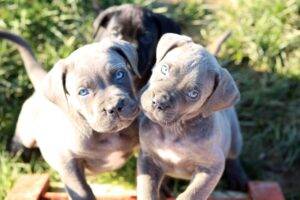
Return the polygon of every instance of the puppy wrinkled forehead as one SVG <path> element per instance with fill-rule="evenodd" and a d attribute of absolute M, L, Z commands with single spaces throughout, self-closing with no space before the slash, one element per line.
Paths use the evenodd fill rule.
<path fill-rule="evenodd" d="M 67 59 L 70 63 L 72 63 L 75 68 L 81 68 L 106 67 L 108 64 L 116 67 L 120 67 L 124 65 L 124 63 L 122 59 L 117 53 L 118 52 L 113 51 L 113 47 L 124 45 L 126 42 L 119 40 L 118 41 L 113 39 L 107 38 L 105 38 L 100 42 L 89 44 L 82 47 L 73 52 Z"/>
<path fill-rule="evenodd" d="M 194 43 L 190 43 L 190 44 L 180 47 L 177 48 L 168 53 L 165 57 L 161 63 L 165 63 L 170 64 L 171 68 L 176 68 L 182 72 L 183 74 L 193 72 L 191 71 L 205 69 L 211 65 L 212 59 L 208 52 L 200 45 L 195 45 Z"/>

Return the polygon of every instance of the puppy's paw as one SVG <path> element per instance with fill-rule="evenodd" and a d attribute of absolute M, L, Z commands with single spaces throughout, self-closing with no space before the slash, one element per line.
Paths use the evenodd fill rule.
<path fill-rule="evenodd" d="M 185 197 L 179 195 L 176 199 L 177 200 L 185 200 Z"/>
<path fill-rule="evenodd" d="M 178 195 L 176 199 L 177 200 L 191 200 L 191 197 L 189 195 L 185 195 L 183 192 L 182 194 Z"/>
<path fill-rule="evenodd" d="M 226 160 L 225 172 L 224 173 L 227 183 L 228 181 L 229 188 L 230 190 L 234 190 L 246 192 L 247 190 L 247 185 L 249 180 L 243 168 L 240 163 L 239 159 L 230 159 Z"/>

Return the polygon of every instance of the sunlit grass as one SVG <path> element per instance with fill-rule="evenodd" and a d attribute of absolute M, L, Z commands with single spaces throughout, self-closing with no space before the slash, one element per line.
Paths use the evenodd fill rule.
<path fill-rule="evenodd" d="M 264 179 L 280 181 L 284 186 L 284 190 L 290 199 L 300 197 L 299 191 L 290 185 L 285 187 L 287 181 L 293 180 L 292 176 L 288 177 L 287 174 L 298 173 L 300 154 L 299 146 L 300 114 L 299 107 L 300 103 L 299 28 L 299 2 L 295 0 L 279 0 L 273 1 L 263 0 L 245 1 L 239 0 L 234 3 L 223 5 L 218 8 L 197 0 L 180 1 L 174 5 L 151 0 L 144 1 L 140 0 L 105 0 L 100 2 L 103 8 L 114 4 L 129 3 L 138 3 L 152 9 L 156 12 L 163 13 L 175 19 L 179 22 L 183 29 L 184 34 L 190 35 L 196 41 L 206 45 L 215 40 L 216 37 L 225 31 L 231 30 L 233 34 L 223 47 L 220 56 L 221 60 L 230 61 L 228 67 L 238 84 L 242 95 L 241 101 L 237 107 L 244 137 L 244 148 L 242 159 L 251 177 L 257 179 Z M 54 1 L 0 0 L 0 29 L 7 29 L 15 33 L 20 34 L 30 43 L 38 59 L 49 70 L 58 59 L 68 55 L 77 48 L 92 41 L 92 22 L 95 16 L 90 2 L 75 0 Z M 60 177 L 39 157 L 33 158 L 30 163 L 23 163 L 20 158 L 9 156 L 5 149 L 6 144 L 13 133 L 18 114 L 21 108 L 22 103 L 32 92 L 32 87 L 25 72 L 21 59 L 15 48 L 10 43 L 0 41 L 0 174 L 0 199 L 4 199 L 7 192 L 12 186 L 15 180 L 22 174 L 28 173 L 47 172 L 51 174 L 51 180 L 56 182 Z M 135 160 L 134 156 L 124 168 L 116 172 L 90 177 L 90 182 L 120 184 L 132 189 L 135 185 Z M 173 189 L 177 191 L 183 188 L 181 182 L 175 182 Z"/>

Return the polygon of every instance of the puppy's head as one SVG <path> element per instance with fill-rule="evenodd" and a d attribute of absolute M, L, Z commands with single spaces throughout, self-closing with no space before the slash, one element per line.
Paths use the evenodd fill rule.
<path fill-rule="evenodd" d="M 91 128 L 97 132 L 105 133 L 110 132 L 116 132 L 129 126 L 137 116 L 139 110 L 134 89 L 133 88 L 131 75 L 134 71 L 137 65 L 137 58 L 136 49 L 127 42 L 119 40 L 113 40 L 107 39 L 100 42 L 84 46 L 75 51 L 68 57 L 58 62 L 47 75 L 43 89 L 45 96 L 51 101 L 59 106 L 64 111 L 70 114 L 78 120 Z"/>
<path fill-rule="evenodd" d="M 147 9 L 138 6 L 126 4 L 127 5 L 115 6 L 111 7 L 100 13 L 93 23 L 94 29 L 94 37 L 95 41 L 99 41 L 105 37 L 110 37 L 122 39 L 128 41 L 137 45 L 138 49 L 137 48 L 139 60 L 138 66 L 141 77 L 146 71 L 151 68 L 155 61 L 155 51 L 158 41 L 163 34 L 168 32 L 179 33 L 180 29 L 176 23 L 170 19 L 162 15 L 154 13 Z"/>
<path fill-rule="evenodd" d="M 157 52 L 157 61 L 148 84 L 143 88 L 141 96 L 141 106 L 147 116 L 154 121 L 166 125 L 181 121 L 186 121 L 195 117 L 201 114 L 204 118 L 210 115 L 214 112 L 234 105 L 239 98 L 239 92 L 233 79 L 226 69 L 220 67 L 215 58 L 210 54 L 201 46 L 194 43 L 190 37 L 170 33 L 164 35 L 158 43 Z"/>

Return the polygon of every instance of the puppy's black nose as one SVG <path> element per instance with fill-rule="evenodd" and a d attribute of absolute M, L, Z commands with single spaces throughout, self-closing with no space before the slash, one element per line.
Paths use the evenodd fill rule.
<path fill-rule="evenodd" d="M 116 103 L 111 105 L 110 103 L 109 107 L 108 105 L 105 110 L 107 114 L 112 115 L 116 114 L 122 111 L 125 106 L 125 99 L 118 99 L 120 100 L 116 101 Z"/>
<path fill-rule="evenodd" d="M 125 100 L 124 99 L 120 99 L 117 104 L 116 107 L 116 108 L 118 112 L 122 111 L 123 107 L 124 109 L 125 104 Z"/>
<path fill-rule="evenodd" d="M 153 107 L 159 110 L 163 111 L 170 107 L 168 104 L 162 102 L 158 102 L 154 100 L 152 102 Z"/>
<path fill-rule="evenodd" d="M 165 95 L 165 94 L 163 95 L 155 95 L 155 97 L 153 97 L 152 102 L 152 107 L 159 110 L 163 111 L 168 109 L 171 108 L 171 100 L 169 95 Z"/>

